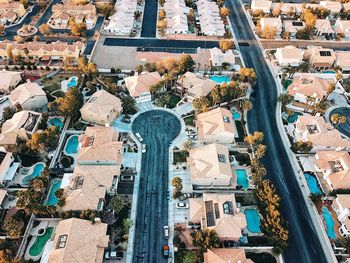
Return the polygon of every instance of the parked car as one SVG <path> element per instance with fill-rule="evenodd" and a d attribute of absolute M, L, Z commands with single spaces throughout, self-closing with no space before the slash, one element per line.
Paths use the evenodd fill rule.
<path fill-rule="evenodd" d="M 139 133 L 135 133 L 135 135 L 140 142 L 143 142 L 143 138 L 142 137 Z"/>
<path fill-rule="evenodd" d="M 176 204 L 176 208 L 181 209 L 188 209 L 189 208 L 189 204 L 188 203 L 180 202 Z"/>
<path fill-rule="evenodd" d="M 164 245 L 163 248 L 163 254 L 165 257 L 169 257 L 169 246 L 168 245 Z"/>
<path fill-rule="evenodd" d="M 134 180 L 134 176 L 132 175 L 121 175 L 120 180 L 126 182 L 133 182 Z"/>
<path fill-rule="evenodd" d="M 122 259 L 123 257 L 123 252 L 111 251 L 106 251 L 105 255 L 105 259 Z"/>
<path fill-rule="evenodd" d="M 163 228 L 164 232 L 164 238 L 167 239 L 169 238 L 169 226 L 165 225 Z"/>
<path fill-rule="evenodd" d="M 146 144 L 142 144 L 141 147 L 141 151 L 142 153 L 146 153 Z"/>

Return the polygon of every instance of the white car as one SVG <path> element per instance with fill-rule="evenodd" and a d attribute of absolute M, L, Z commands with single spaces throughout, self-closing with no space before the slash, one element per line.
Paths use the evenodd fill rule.
<path fill-rule="evenodd" d="M 142 153 L 146 153 L 146 144 L 142 144 L 141 147 L 141 151 Z"/>
<path fill-rule="evenodd" d="M 135 135 L 140 142 L 143 142 L 143 138 L 142 137 L 139 133 L 135 133 Z"/>
<path fill-rule="evenodd" d="M 176 204 L 176 208 L 181 209 L 188 209 L 189 207 L 189 205 L 190 204 L 181 202 Z"/>

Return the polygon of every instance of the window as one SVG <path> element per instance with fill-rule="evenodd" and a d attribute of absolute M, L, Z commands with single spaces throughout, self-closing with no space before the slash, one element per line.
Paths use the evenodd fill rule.
<path fill-rule="evenodd" d="M 58 238 L 58 240 L 56 245 L 56 249 L 64 248 L 66 244 L 68 236 L 69 235 L 60 235 Z"/>
<path fill-rule="evenodd" d="M 223 154 L 218 154 L 218 158 L 219 162 L 224 163 L 226 163 L 226 156 Z"/>
<path fill-rule="evenodd" d="M 320 56 L 322 57 L 331 56 L 331 52 L 329 51 L 319 51 Z"/>
<path fill-rule="evenodd" d="M 215 217 L 216 219 L 220 218 L 220 213 L 218 203 L 215 203 L 214 206 Z"/>
<path fill-rule="evenodd" d="M 293 26 L 298 27 L 302 27 L 303 25 L 304 24 L 300 21 L 293 21 L 292 24 Z"/>
<path fill-rule="evenodd" d="M 230 201 L 226 201 L 223 205 L 223 210 L 225 214 L 232 214 L 230 215 L 234 214 L 233 205 L 234 204 Z"/>
<path fill-rule="evenodd" d="M 81 189 L 83 184 L 84 178 L 83 176 L 79 176 L 75 178 L 74 188 L 77 189 Z"/>

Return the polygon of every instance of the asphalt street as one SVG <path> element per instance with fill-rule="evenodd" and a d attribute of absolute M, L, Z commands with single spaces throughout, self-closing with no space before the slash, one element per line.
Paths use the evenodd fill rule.
<path fill-rule="evenodd" d="M 163 246 L 169 242 L 164 239 L 163 226 L 168 224 L 168 202 L 167 198 L 168 178 L 169 146 L 171 142 L 179 133 L 181 129 L 180 121 L 172 114 L 165 111 L 157 110 L 151 110 L 143 113 L 134 120 L 132 127 L 133 133 L 140 133 L 144 140 L 142 143 L 147 144 L 147 152 L 143 154 L 141 166 L 137 213 L 135 225 L 135 245 L 133 253 L 133 262 L 142 263 L 148 263 L 155 262 L 159 263 L 167 261 L 163 254 Z"/>
<path fill-rule="evenodd" d="M 252 98 L 253 108 L 248 114 L 248 126 L 251 133 L 255 131 L 262 131 L 265 135 L 263 143 L 267 145 L 267 152 L 263 161 L 266 167 L 268 174 L 268 178 L 272 180 L 276 186 L 278 192 L 282 199 L 281 205 L 284 218 L 288 221 L 289 235 L 289 247 L 283 254 L 284 258 L 286 262 L 327 262 L 319 240 L 314 228 L 300 189 L 294 174 L 281 138 L 278 132 L 276 121 L 277 88 L 272 75 L 245 16 L 239 1 L 230 0 L 225 2 L 231 11 L 230 18 L 236 38 L 243 41 L 249 41 L 250 46 L 240 48 L 245 62 L 246 66 L 254 68 L 257 74 L 258 84 L 255 89 L 256 97 Z"/>
<path fill-rule="evenodd" d="M 338 108 L 332 111 L 331 112 L 329 116 L 331 116 L 334 114 L 339 114 L 343 116 L 346 116 L 347 118 L 346 122 L 344 124 L 340 124 L 335 127 L 339 130 L 339 131 L 345 135 L 350 138 L 350 108 L 341 107 L 343 108 Z"/>

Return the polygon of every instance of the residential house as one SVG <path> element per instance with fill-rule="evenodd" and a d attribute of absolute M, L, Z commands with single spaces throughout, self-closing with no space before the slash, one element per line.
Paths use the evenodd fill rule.
<path fill-rule="evenodd" d="M 51 27 L 55 29 L 65 29 L 69 27 L 68 23 L 70 19 L 74 19 L 76 23 L 85 22 L 87 29 L 93 29 L 97 20 L 96 9 L 94 5 L 89 3 L 85 5 L 69 4 L 56 4 L 52 6 L 52 15 L 48 22 Z"/>
<path fill-rule="evenodd" d="M 224 52 L 220 49 L 216 47 L 215 47 L 211 49 L 210 50 L 210 57 L 209 61 L 211 66 L 214 67 L 222 67 L 223 63 L 225 63 L 229 64 L 229 68 L 232 70 L 235 64 L 236 55 L 234 54 L 232 50 L 228 50 Z"/>
<path fill-rule="evenodd" d="M 114 7 L 115 13 L 108 19 L 110 20 L 108 25 L 104 28 L 104 31 L 110 33 L 118 35 L 128 35 L 133 31 L 135 18 L 134 16 L 137 9 L 137 0 L 117 0 Z"/>
<path fill-rule="evenodd" d="M 306 51 L 304 53 L 304 59 L 308 60 L 311 66 L 313 66 L 315 69 L 322 70 L 328 69 L 332 67 L 336 59 L 336 55 L 334 51 L 332 49 L 319 47 L 320 46 L 308 46 Z"/>
<path fill-rule="evenodd" d="M 332 204 L 332 209 L 336 212 L 338 221 L 339 221 L 341 225 L 339 229 L 340 234 L 344 237 L 349 236 L 350 234 L 350 195 L 348 194 L 337 194 L 335 199 Z"/>
<path fill-rule="evenodd" d="M 164 10 L 166 14 L 167 26 L 167 30 L 165 31 L 169 34 L 185 34 L 189 33 L 188 28 L 188 22 L 187 15 L 189 14 L 190 8 L 186 6 L 186 5 L 184 0 L 166 0 L 164 4 Z"/>
<path fill-rule="evenodd" d="M 9 147 L 17 144 L 18 140 L 27 141 L 36 130 L 41 120 L 42 114 L 32 111 L 24 110 L 19 112 L 15 113 L 13 117 L 5 122 L 2 126 L 2 130 L 0 136 L 0 146 L 4 146 Z"/>
<path fill-rule="evenodd" d="M 39 111 L 39 112 L 44 110 L 47 108 L 48 102 L 46 95 L 42 88 L 39 84 L 31 82 L 27 82 L 25 83 L 20 85 L 10 93 L 8 97 L 10 101 L 13 106 L 20 106 L 22 109 L 27 110 Z"/>
<path fill-rule="evenodd" d="M 346 3 L 343 3 L 343 10 L 345 11 L 349 11 L 350 9 L 350 2 Z"/>
<path fill-rule="evenodd" d="M 336 33 L 341 34 L 343 34 L 345 38 L 349 39 L 350 37 L 350 20 L 342 20 L 339 18 L 338 18 L 335 23 L 334 28 Z"/>
<path fill-rule="evenodd" d="M 8 93 L 14 89 L 22 80 L 22 73 L 20 72 L 10 71 L 4 70 L 0 70 L 0 91 L 3 93 Z M 1 60 L 1 56 L 0 58 Z"/>
<path fill-rule="evenodd" d="M 109 236 L 106 234 L 108 225 L 104 223 L 98 222 L 94 223 L 89 220 L 86 220 L 75 218 L 60 220 L 55 230 L 55 234 L 53 240 L 46 243 L 44 250 L 49 254 L 41 259 L 40 263 L 66 263 L 70 262 L 81 263 L 102 263 L 104 259 L 104 253 L 108 246 Z"/>
<path fill-rule="evenodd" d="M 6 151 L 4 147 L 0 147 L 0 184 L 3 186 L 7 186 L 12 180 L 17 171 L 18 167 L 19 167 L 20 163 L 16 162 L 14 162 L 14 158 L 11 152 Z"/>
<path fill-rule="evenodd" d="M 201 142 L 208 143 L 215 143 L 230 144 L 235 142 L 235 135 L 237 133 L 234 120 L 230 111 L 226 109 L 222 108 L 217 108 L 197 115 L 196 122 L 196 127 L 198 131 L 198 136 Z"/>
<path fill-rule="evenodd" d="M 206 145 L 191 149 L 189 152 L 189 156 L 187 159 L 188 164 L 191 178 L 191 182 L 194 189 L 204 188 L 209 189 L 226 188 L 235 189 L 237 184 L 236 183 L 237 180 L 235 176 L 232 171 L 232 168 L 230 162 L 228 148 L 221 144 L 214 143 L 212 144 Z"/>
<path fill-rule="evenodd" d="M 241 213 L 237 206 L 234 193 L 204 193 L 202 198 L 189 198 L 189 205 L 190 209 L 189 214 L 189 221 L 193 223 L 200 223 L 202 230 L 206 229 L 215 230 L 220 240 L 238 242 L 242 235 L 242 231 L 247 225 L 246 219 L 244 213 Z"/>
<path fill-rule="evenodd" d="M 303 103 L 308 104 L 308 97 L 312 96 L 316 99 L 315 103 L 319 102 L 327 96 L 328 89 L 331 84 L 331 82 L 325 79 L 315 76 L 311 74 L 301 74 L 293 78 L 293 82 L 288 87 L 288 94 L 294 96 L 294 100 Z"/>
<path fill-rule="evenodd" d="M 86 122 L 103 126 L 107 127 L 111 125 L 116 118 L 119 117 L 122 112 L 122 105 L 120 99 L 113 95 L 103 90 L 95 92 L 83 106 L 80 111 L 81 113 L 82 120 Z"/>
<path fill-rule="evenodd" d="M 217 84 L 215 81 L 209 79 L 203 78 L 191 72 L 187 72 L 180 77 L 179 77 L 176 83 L 177 86 L 176 89 L 183 94 L 185 94 L 186 98 L 191 102 L 196 98 L 206 97 Z"/>
<path fill-rule="evenodd" d="M 297 67 L 302 63 L 303 59 L 303 51 L 300 49 L 294 46 L 288 46 L 281 48 L 277 48 L 277 50 L 275 54 L 275 56 L 278 62 L 279 66 L 284 67 Z"/>
<path fill-rule="evenodd" d="M 35 62 L 40 61 L 44 63 L 55 62 L 62 62 L 65 60 L 76 62 L 85 49 L 85 44 L 79 41 L 72 43 L 62 42 L 58 41 L 49 43 L 41 42 L 32 42 L 18 43 L 14 41 L 5 40 L 0 42 L 0 58 L 6 61 L 10 60 L 15 56 L 19 56 L 30 61 Z M 27 55 L 23 50 L 28 50 L 29 52 Z M 9 56 L 8 50 L 11 50 L 11 56 Z"/>
<path fill-rule="evenodd" d="M 302 8 L 303 10 L 302 4 L 296 3 L 274 3 L 273 5 L 274 7 L 272 8 L 275 8 L 275 6 L 280 4 L 281 5 L 280 8 L 281 15 L 288 16 L 300 15 L 302 12 Z"/>
<path fill-rule="evenodd" d="M 316 160 L 315 162 L 315 166 L 318 172 L 320 172 L 327 183 L 330 191 L 337 189 L 350 189 L 350 156 L 348 152 L 344 151 L 318 151 L 315 156 Z"/>
<path fill-rule="evenodd" d="M 0 3 L 0 24 L 3 25 L 9 25 L 15 22 L 20 18 L 24 16 L 26 12 L 24 5 L 18 2 L 8 2 Z"/>
<path fill-rule="evenodd" d="M 125 81 L 126 88 L 128 89 L 129 93 L 132 97 L 134 97 L 137 102 L 147 101 L 151 100 L 151 95 L 150 90 L 151 86 L 157 84 L 161 81 L 161 77 L 158 72 L 146 72 L 141 74 L 128 77 L 124 79 Z"/>
<path fill-rule="evenodd" d="M 260 10 L 264 12 L 265 13 L 270 13 L 272 5 L 272 1 L 266 0 L 252 0 L 251 4 L 251 8 L 253 11 L 254 12 L 260 11 Z"/>
<path fill-rule="evenodd" d="M 329 19 L 316 19 L 315 30 L 315 35 L 318 36 L 333 37 L 335 34 L 335 32 L 331 24 Z"/>
<path fill-rule="evenodd" d="M 294 131 L 295 141 L 308 141 L 312 142 L 313 146 L 313 151 L 328 150 L 350 150 L 350 143 L 347 139 L 343 138 L 340 132 L 334 128 L 331 124 L 327 123 L 322 116 L 300 116 L 296 122 Z"/>
<path fill-rule="evenodd" d="M 284 32 L 289 32 L 291 37 L 291 38 L 295 38 L 297 33 L 299 30 L 303 30 L 305 27 L 305 22 L 301 21 L 289 20 L 284 20 L 283 23 Z"/>
<path fill-rule="evenodd" d="M 341 12 L 342 8 L 342 6 L 341 2 L 333 1 L 320 1 L 320 6 L 330 11 L 333 16 Z"/>
<path fill-rule="evenodd" d="M 210 248 L 212 249 L 207 249 L 207 251 L 203 254 L 204 258 L 204 263 L 229 263 L 227 262 L 234 263 L 253 263 L 253 261 L 252 260 L 247 258 L 246 256 L 245 249 L 243 248 Z"/>
<path fill-rule="evenodd" d="M 265 28 L 275 28 L 276 30 L 276 36 L 280 35 L 282 31 L 282 21 L 280 17 L 266 17 L 262 18 L 261 17 L 260 23 L 262 32 Z"/>
<path fill-rule="evenodd" d="M 336 54 L 336 59 L 334 65 L 340 67 L 341 71 L 344 73 L 350 73 L 350 52 L 348 51 L 337 51 Z"/>
<path fill-rule="evenodd" d="M 224 36 L 225 34 L 225 26 L 223 21 L 220 15 L 219 7 L 216 2 L 207 0 L 198 0 L 196 3 L 197 6 L 198 18 L 196 18 L 197 22 L 200 26 L 201 30 L 200 33 L 201 33 L 208 36 Z"/>

